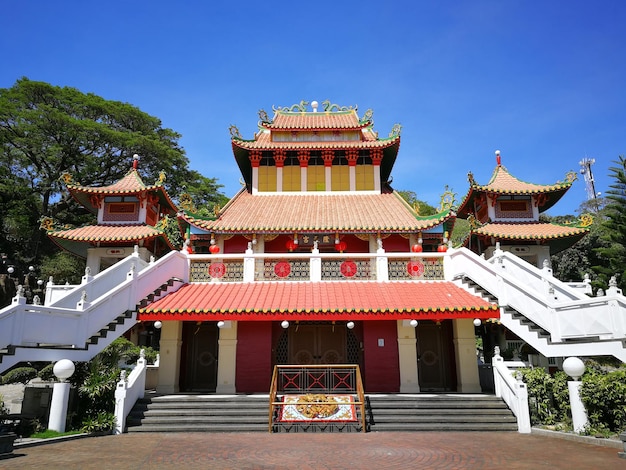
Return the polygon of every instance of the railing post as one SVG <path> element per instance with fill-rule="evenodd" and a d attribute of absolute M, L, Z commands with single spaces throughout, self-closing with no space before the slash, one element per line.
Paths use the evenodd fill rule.
<path fill-rule="evenodd" d="M 388 281 L 389 279 L 388 257 L 385 252 L 384 248 L 382 247 L 382 243 L 379 243 L 379 246 L 377 250 L 378 255 L 376 259 L 376 277 L 377 281 L 382 282 Z"/>
<path fill-rule="evenodd" d="M 310 264 L 310 282 L 320 282 L 322 277 L 322 267 L 321 258 L 319 255 L 319 251 L 317 241 L 315 241 L 314 246 L 311 253 Z"/>
<path fill-rule="evenodd" d="M 243 282 L 253 282 L 255 278 L 255 259 L 250 255 L 253 255 L 252 242 L 248 243 L 248 247 L 245 252 L 243 267 Z"/>
<path fill-rule="evenodd" d="M 515 398 L 517 402 L 517 410 L 518 432 L 523 433 L 530 433 L 531 429 L 530 416 L 528 402 L 528 396 L 527 385 L 522 380 L 522 376 L 521 372 L 517 372 L 515 387 Z"/>
<path fill-rule="evenodd" d="M 123 433 L 125 427 L 126 417 L 124 410 L 128 387 L 126 379 L 126 370 L 121 370 L 120 379 L 117 384 L 115 392 L 115 410 L 116 424 L 113 434 L 119 434 Z"/>

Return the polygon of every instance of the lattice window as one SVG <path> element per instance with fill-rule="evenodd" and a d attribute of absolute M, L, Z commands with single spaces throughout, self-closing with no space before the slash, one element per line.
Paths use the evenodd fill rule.
<path fill-rule="evenodd" d="M 347 359 L 349 364 L 359 364 L 360 354 L 360 345 L 358 339 L 352 330 L 348 329 L 347 332 Z"/>
<path fill-rule="evenodd" d="M 334 259 L 332 260 L 322 260 L 322 272 L 321 276 L 322 280 L 371 280 L 373 271 L 370 260 L 366 259 L 357 260 L 359 259 Z"/>
<path fill-rule="evenodd" d="M 270 260 L 266 259 L 259 262 L 255 271 L 255 280 L 260 281 L 301 281 L 310 279 L 310 264 L 309 260 Z"/>
<path fill-rule="evenodd" d="M 440 280 L 444 279 L 443 262 L 441 258 L 425 259 L 416 258 L 414 259 L 389 259 L 388 272 L 390 280 Z"/>
<path fill-rule="evenodd" d="M 190 272 L 190 282 L 210 282 L 214 280 L 218 280 L 224 282 L 239 282 L 243 281 L 243 261 L 213 261 L 209 262 L 205 261 L 195 261 L 191 263 Z"/>
<path fill-rule="evenodd" d="M 276 346 L 276 364 L 288 364 L 288 330 L 284 330 L 281 334 Z"/>

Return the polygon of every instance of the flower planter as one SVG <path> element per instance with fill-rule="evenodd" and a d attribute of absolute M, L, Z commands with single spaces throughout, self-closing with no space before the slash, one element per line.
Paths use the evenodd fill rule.
<path fill-rule="evenodd" d="M 13 453 L 14 442 L 17 437 L 17 435 L 13 433 L 8 433 L 4 434 L 0 434 L 0 455 L 4 454 Z"/>

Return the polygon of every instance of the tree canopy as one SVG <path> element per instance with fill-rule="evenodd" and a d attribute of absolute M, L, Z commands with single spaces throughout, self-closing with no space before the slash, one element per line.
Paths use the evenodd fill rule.
<path fill-rule="evenodd" d="M 609 168 L 613 182 L 606 194 L 607 204 L 603 210 L 606 217 L 602 222 L 603 230 L 601 235 L 604 245 L 594 249 L 597 254 L 605 262 L 594 265 L 594 269 L 598 274 L 601 281 L 606 285 L 612 276 L 616 276 L 617 283 L 619 288 L 626 291 L 626 159 L 620 155 L 614 166 Z"/>
<path fill-rule="evenodd" d="M 81 209 L 66 192 L 60 177 L 67 172 L 82 185 L 102 186 L 111 184 L 123 177 L 131 167 L 134 153 L 141 157 L 139 171 L 146 184 L 154 184 L 162 170 L 166 175 L 165 187 L 175 200 L 184 191 L 188 192 L 197 206 L 223 204 L 226 200 L 216 179 L 208 178 L 189 168 L 189 161 L 179 143 L 180 134 L 163 126 L 160 120 L 127 103 L 108 100 L 91 93 L 84 93 L 74 88 L 53 86 L 47 83 L 21 78 L 12 87 L 0 90 L 0 252 L 7 253 L 16 266 L 39 263 L 44 256 L 54 251 L 46 236 L 38 227 L 41 216 L 49 216 L 62 224 L 80 225 L 92 220 L 92 216 Z"/>

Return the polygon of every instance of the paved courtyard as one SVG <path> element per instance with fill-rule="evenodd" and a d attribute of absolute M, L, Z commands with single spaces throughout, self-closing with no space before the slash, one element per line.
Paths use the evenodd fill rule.
<path fill-rule="evenodd" d="M 117 436 L 90 437 L 32 447 L 18 447 L 12 456 L 0 459 L 0 469 L 185 469 L 299 469 L 304 470 L 339 469 L 508 469 L 626 469 L 626 460 L 618 457 L 616 449 L 532 434 L 451 432 L 391 433 L 346 434 L 193 433 L 134 433 Z"/>

